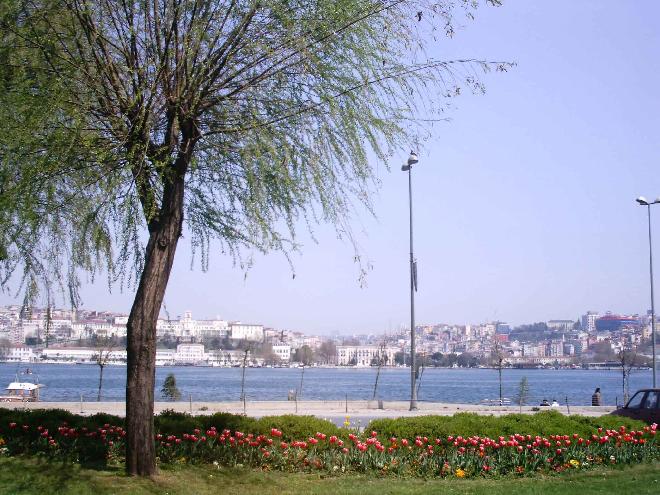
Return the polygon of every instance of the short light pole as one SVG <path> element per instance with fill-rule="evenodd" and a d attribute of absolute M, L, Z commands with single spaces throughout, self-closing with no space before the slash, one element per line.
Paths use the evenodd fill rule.
<path fill-rule="evenodd" d="M 402 165 L 402 171 L 408 171 L 409 193 L 410 231 L 410 302 L 411 332 L 411 388 L 410 411 L 417 410 L 417 390 L 416 386 L 417 376 L 415 349 L 415 323 L 414 300 L 414 294 L 417 289 L 417 265 L 413 253 L 413 219 L 412 196 L 412 165 L 418 163 L 418 159 L 417 154 L 411 151 L 407 164 Z"/>
<path fill-rule="evenodd" d="M 636 198 L 636 200 L 639 205 L 647 207 L 648 219 L 649 256 L 650 282 L 651 304 L 651 330 L 652 352 L 652 376 L 653 388 L 657 388 L 656 379 L 656 339 L 655 322 L 654 299 L 653 261 L 652 254 L 652 240 L 651 217 L 651 205 L 658 204 L 660 203 L 660 197 L 653 201 L 648 201 L 643 197 Z"/>

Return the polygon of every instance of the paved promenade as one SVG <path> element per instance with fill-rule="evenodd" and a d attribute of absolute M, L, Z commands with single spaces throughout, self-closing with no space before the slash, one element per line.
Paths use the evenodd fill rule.
<path fill-rule="evenodd" d="M 499 416 L 520 412 L 519 406 L 493 406 L 483 405 L 419 402 L 417 411 L 409 411 L 409 403 L 405 401 L 349 401 L 288 401 L 240 402 L 156 402 L 155 407 L 156 414 L 166 409 L 190 413 L 194 415 L 207 415 L 219 412 L 227 412 L 235 414 L 244 414 L 254 417 L 288 414 L 311 415 L 336 421 L 348 415 L 352 421 L 361 421 L 363 425 L 368 421 L 375 418 L 433 415 L 451 415 L 462 412 Z M 121 416 L 125 416 L 125 402 L 39 402 L 37 403 L 0 403 L 0 407 L 23 409 L 58 408 L 67 410 L 77 414 L 90 415 L 101 412 Z M 588 416 L 601 416 L 615 410 L 614 406 L 570 406 L 570 414 L 578 414 Z M 554 409 L 564 414 L 568 414 L 567 406 L 563 405 L 558 408 L 542 407 L 537 409 L 544 410 Z M 521 411 L 526 414 L 536 413 L 532 406 L 524 406 Z"/>

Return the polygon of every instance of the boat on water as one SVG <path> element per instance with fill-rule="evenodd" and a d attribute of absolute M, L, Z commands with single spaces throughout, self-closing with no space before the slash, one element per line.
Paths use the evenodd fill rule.
<path fill-rule="evenodd" d="M 11 382 L 6 389 L 6 394 L 0 396 L 0 402 L 39 402 L 39 391 L 44 385 L 27 382 L 17 382 Z"/>

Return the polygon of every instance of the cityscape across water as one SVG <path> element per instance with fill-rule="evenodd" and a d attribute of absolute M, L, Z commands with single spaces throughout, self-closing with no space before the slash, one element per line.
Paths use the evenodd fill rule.
<path fill-rule="evenodd" d="M 298 391 L 298 396 L 306 400 L 367 400 L 372 398 L 377 372 L 376 368 L 306 368 L 303 375 L 301 368 L 245 368 L 245 395 L 247 401 L 269 401 L 286 400 L 290 391 Z M 513 405 L 521 378 L 527 377 L 529 385 L 529 398 L 526 405 L 538 405 L 543 399 L 556 400 L 564 405 L 567 398 L 570 405 L 591 405 L 591 395 L 596 387 L 601 387 L 603 405 L 621 404 L 623 395 L 621 371 L 603 370 L 506 369 L 503 373 L 503 396 L 510 399 Z M 95 401 L 98 393 L 99 367 L 94 365 L 31 364 L 27 376 L 25 363 L 1 363 L 0 368 L 0 382 L 3 387 L 16 379 L 41 383 L 46 386 L 41 391 L 41 401 L 79 401 L 82 397 L 85 402 Z M 419 391 L 420 401 L 477 404 L 486 399 L 493 400 L 499 398 L 499 382 L 497 369 L 462 369 L 426 368 L 422 373 Z M 240 400 L 242 368 L 158 367 L 156 371 L 156 400 L 163 400 L 159 391 L 167 375 L 173 373 L 183 400 L 215 402 Z M 384 400 L 407 400 L 410 392 L 410 371 L 406 368 L 382 368 L 380 375 L 376 398 Z M 125 401 L 125 366 L 106 366 L 103 377 L 102 401 Z M 651 370 L 638 370 L 631 373 L 629 380 L 630 392 L 651 386 Z"/>

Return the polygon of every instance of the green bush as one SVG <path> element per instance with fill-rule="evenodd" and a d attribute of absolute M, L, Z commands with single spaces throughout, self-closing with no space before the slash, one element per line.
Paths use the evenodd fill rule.
<path fill-rule="evenodd" d="M 222 431 L 226 429 L 233 431 L 240 431 L 248 433 L 256 433 L 256 426 L 257 420 L 250 417 L 223 412 L 219 412 L 208 416 L 198 416 L 201 425 L 200 429 L 206 430 L 213 426 L 219 431 Z"/>
<path fill-rule="evenodd" d="M 599 427 L 614 429 L 623 425 L 629 428 L 640 429 L 646 426 L 643 422 L 615 416 L 588 417 L 580 416 L 565 416 L 555 411 L 544 411 L 533 415 L 513 414 L 499 417 L 491 416 L 482 416 L 472 413 L 460 413 L 453 416 L 426 416 L 391 419 L 380 419 L 371 421 L 366 430 L 376 430 L 383 439 L 393 436 L 401 438 L 415 438 L 416 436 L 445 437 L 449 435 L 474 436 L 474 435 L 491 437 L 506 436 L 516 433 L 546 436 L 556 434 L 571 434 L 576 433 L 583 436 L 593 434 Z"/>
<path fill-rule="evenodd" d="M 272 428 L 276 428 L 283 433 L 283 439 L 288 441 L 305 439 L 319 432 L 323 433 L 329 436 L 335 435 L 339 436 L 342 431 L 330 421 L 311 416 L 282 415 L 280 416 L 268 416 L 260 418 L 256 423 L 256 429 L 255 433 L 266 434 L 270 433 Z"/>
<path fill-rule="evenodd" d="M 11 422 L 15 422 L 21 425 L 36 426 L 42 426 L 50 430 L 54 430 L 66 423 L 70 427 L 86 427 L 89 429 L 95 429 L 106 424 L 123 427 L 124 423 L 124 419 L 118 416 L 103 413 L 99 413 L 88 417 L 78 415 L 62 409 L 53 409 L 17 410 L 0 408 L 0 431 Z"/>
<path fill-rule="evenodd" d="M 155 432 L 168 435 L 181 435 L 184 433 L 192 433 L 193 430 L 197 428 L 202 429 L 203 427 L 199 417 L 192 416 L 187 413 L 170 410 L 165 410 L 154 417 Z"/>

